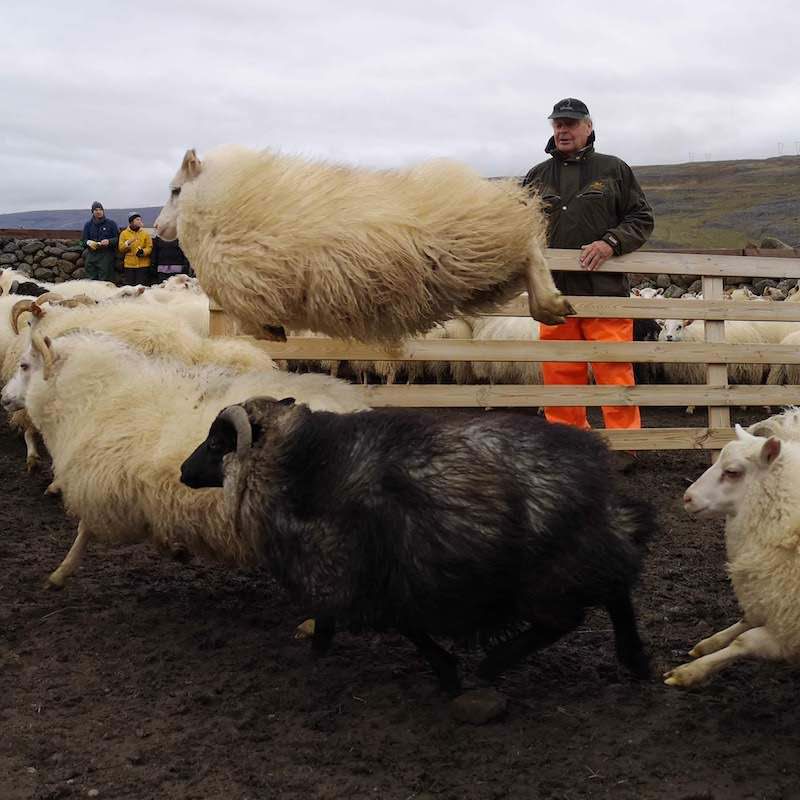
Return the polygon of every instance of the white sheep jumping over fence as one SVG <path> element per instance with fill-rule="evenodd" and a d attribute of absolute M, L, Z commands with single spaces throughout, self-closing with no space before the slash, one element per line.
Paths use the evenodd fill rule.
<path fill-rule="evenodd" d="M 285 340 L 285 329 L 309 329 L 338 338 L 391 343 L 423 332 L 451 317 L 493 310 L 527 287 L 531 316 L 550 325 L 560 323 L 574 310 L 555 287 L 543 255 L 546 222 L 539 201 L 513 181 L 488 181 L 461 164 L 439 160 L 402 171 L 375 171 L 316 163 L 267 151 L 258 152 L 237 146 L 213 150 L 202 163 L 190 149 L 171 184 L 171 195 L 154 225 L 163 240 L 178 237 L 206 293 L 247 327 L 249 333 L 262 332 L 275 339 Z"/>

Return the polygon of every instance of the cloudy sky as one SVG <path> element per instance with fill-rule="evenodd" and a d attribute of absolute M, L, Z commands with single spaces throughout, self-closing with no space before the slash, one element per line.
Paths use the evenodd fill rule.
<path fill-rule="evenodd" d="M 549 130 L 546 117 L 556 99 L 576 95 L 588 104 L 595 121 L 599 150 L 616 154 L 633 165 L 753 157 L 795 154 L 800 146 L 800 73 L 796 45 L 800 14 L 796 0 L 632 2 L 617 0 L 596 3 L 414 0 L 293 0 L 78 2 L 28 0 L 17 4 L 2 3 L 3 42 L 0 48 L 0 212 L 85 207 L 98 198 L 108 207 L 158 205 L 166 198 L 166 186 L 187 146 L 202 152 L 228 141 L 370 166 L 400 166 L 430 157 L 449 156 L 468 162 L 486 175 L 519 174 L 541 159 Z"/>

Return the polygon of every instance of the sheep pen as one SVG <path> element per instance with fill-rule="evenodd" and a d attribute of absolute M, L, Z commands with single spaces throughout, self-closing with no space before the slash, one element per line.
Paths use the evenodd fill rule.
<path fill-rule="evenodd" d="M 337 338 L 389 342 L 424 332 L 451 317 L 496 309 L 526 287 L 531 316 L 550 325 L 561 322 L 574 310 L 555 287 L 543 255 L 546 222 L 539 200 L 513 180 L 487 181 L 465 165 L 440 159 L 401 171 L 379 171 L 316 163 L 272 152 L 230 146 L 211 151 L 203 162 L 190 149 L 170 186 L 171 193 L 154 226 L 161 239 L 179 239 L 206 293 L 253 332 L 263 331 L 276 340 L 285 340 L 286 329 L 308 329 Z"/>
<path fill-rule="evenodd" d="M 606 616 L 597 612 L 577 631 L 506 674 L 498 688 L 509 702 L 503 719 L 480 728 L 454 721 L 430 675 L 423 674 L 412 646 L 397 637 L 338 635 L 330 656 L 310 668 L 307 642 L 293 640 L 294 627 L 305 617 L 261 573 L 197 562 L 186 565 L 161 558 L 148 548 L 125 545 L 108 557 L 86 559 L 78 582 L 59 593 L 41 592 L 42 575 L 62 558 L 75 534 L 56 499 L 41 497 L 49 477 L 24 475 L 24 447 L 3 422 L 0 428 L 0 497 L 2 580 L 0 584 L 0 660 L 11 700 L 3 705 L 3 735 L 0 739 L 0 794 L 11 799 L 84 796 L 92 789 L 114 798 L 255 797 L 452 797 L 480 800 L 499 797 L 586 798 L 738 797 L 745 791 L 773 800 L 793 795 L 797 772 L 796 670 L 779 664 L 743 662 L 709 687 L 693 692 L 671 691 L 655 680 L 632 685 L 615 662 Z M 735 620 L 738 607 L 725 575 L 722 521 L 695 521 L 683 513 L 680 500 L 685 489 L 708 465 L 706 452 L 642 452 L 638 472 L 619 478 L 623 491 L 656 500 L 664 533 L 652 542 L 635 598 L 642 635 L 648 639 L 655 674 L 682 661 L 688 646 Z M 644 408 L 645 423 L 661 427 L 701 424 L 680 411 Z M 760 420 L 764 414 L 734 412 L 742 424 Z M 478 654 L 466 657 L 466 668 L 477 663 Z"/>

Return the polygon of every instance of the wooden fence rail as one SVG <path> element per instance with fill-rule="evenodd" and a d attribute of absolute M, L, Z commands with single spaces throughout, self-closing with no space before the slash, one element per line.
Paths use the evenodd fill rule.
<path fill-rule="evenodd" d="M 735 302 L 723 299 L 723 279 L 744 276 L 800 279 L 800 257 L 737 256 L 712 253 L 661 253 L 640 251 L 608 262 L 609 270 L 647 274 L 692 275 L 702 277 L 704 300 L 585 297 L 570 297 L 579 317 L 669 318 L 705 320 L 705 342 L 649 342 L 519 341 L 411 340 L 389 347 L 323 338 L 291 338 L 285 343 L 263 342 L 274 359 L 300 359 L 392 361 L 590 361 L 704 364 L 708 368 L 706 385 L 580 386 L 500 385 L 373 385 L 360 387 L 366 402 L 373 406 L 436 407 L 536 407 L 544 405 L 578 405 L 707 406 L 709 427 L 599 431 L 614 449 L 719 449 L 734 436 L 730 421 L 730 406 L 776 406 L 800 403 L 800 386 L 729 386 L 727 364 L 800 364 L 800 348 L 779 344 L 733 344 L 725 342 L 725 320 L 741 320 L 800 325 L 800 302 Z M 551 270 L 580 271 L 575 250 L 547 250 Z M 231 335 L 238 332 L 235 321 L 211 303 L 211 335 Z M 528 316 L 527 301 L 520 296 L 494 314 Z"/>

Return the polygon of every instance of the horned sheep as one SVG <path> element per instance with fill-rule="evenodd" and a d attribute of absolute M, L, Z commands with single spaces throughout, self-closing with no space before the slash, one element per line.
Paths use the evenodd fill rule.
<path fill-rule="evenodd" d="M 768 435 L 755 435 L 736 425 L 736 439 L 725 446 L 716 462 L 687 489 L 684 498 L 686 512 L 701 517 L 724 516 L 728 573 L 743 615 L 739 622 L 699 642 L 689 653 L 695 660 L 668 671 L 664 677 L 667 685 L 687 687 L 703 682 L 735 660 L 749 658 L 800 663 L 800 607 L 796 601 L 800 584 L 800 508 L 796 502 L 800 490 L 800 443 L 795 435 L 797 410 L 791 410 L 789 419 L 784 425 L 779 417 L 751 427 Z M 772 432 L 788 433 L 787 438 L 779 438 Z"/>
<path fill-rule="evenodd" d="M 365 408 L 354 387 L 323 375 L 293 375 L 277 371 L 237 373 L 219 366 L 189 367 L 176 361 L 148 357 L 108 334 L 76 331 L 53 340 L 36 336 L 27 385 L 12 381 L 4 388 L 2 398 L 7 411 L 24 405 L 50 451 L 67 512 L 79 518 L 78 536 L 63 563 L 49 578 L 49 585 L 60 587 L 76 568 L 89 541 L 136 542 L 148 540 L 161 549 L 211 557 L 235 563 L 247 563 L 252 558 L 246 542 L 233 536 L 219 490 L 196 493 L 179 483 L 179 468 L 221 408 L 255 394 L 299 397 L 312 408 L 341 412 Z"/>
<path fill-rule="evenodd" d="M 489 651 L 478 672 L 485 678 L 494 676 L 530 652 L 550 644 L 579 625 L 588 606 L 605 607 L 613 622 L 618 658 L 638 676 L 648 675 L 648 661 L 637 632 L 630 591 L 639 570 L 642 544 L 654 528 L 649 505 L 613 496 L 607 447 L 591 433 L 512 413 L 437 413 L 391 409 L 339 415 L 315 411 L 291 400 L 256 397 L 225 409 L 213 423 L 206 439 L 182 466 L 182 481 L 195 488 L 222 486 L 237 537 L 259 554 L 266 569 L 312 610 L 317 622 L 311 645 L 319 655 L 327 650 L 337 624 L 380 629 L 391 626 L 410 638 L 429 661 L 445 690 L 455 693 L 460 689 L 455 657 L 434 642 L 431 636 L 478 637 Z M 509 636 L 501 645 L 495 641 L 501 633 Z"/>
<path fill-rule="evenodd" d="M 227 146 L 211 152 L 203 162 L 189 149 L 171 185 L 171 194 L 154 225 L 161 239 L 179 239 L 206 293 L 248 328 L 285 340 L 285 329 L 310 329 L 336 338 L 391 342 L 420 333 L 451 317 L 493 309 L 527 287 L 531 316 L 549 324 L 559 324 L 573 309 L 555 287 L 543 255 L 546 222 L 539 201 L 514 181 L 488 181 L 461 164 L 436 160 L 405 171 L 378 171 L 317 163 L 272 152 Z"/>

